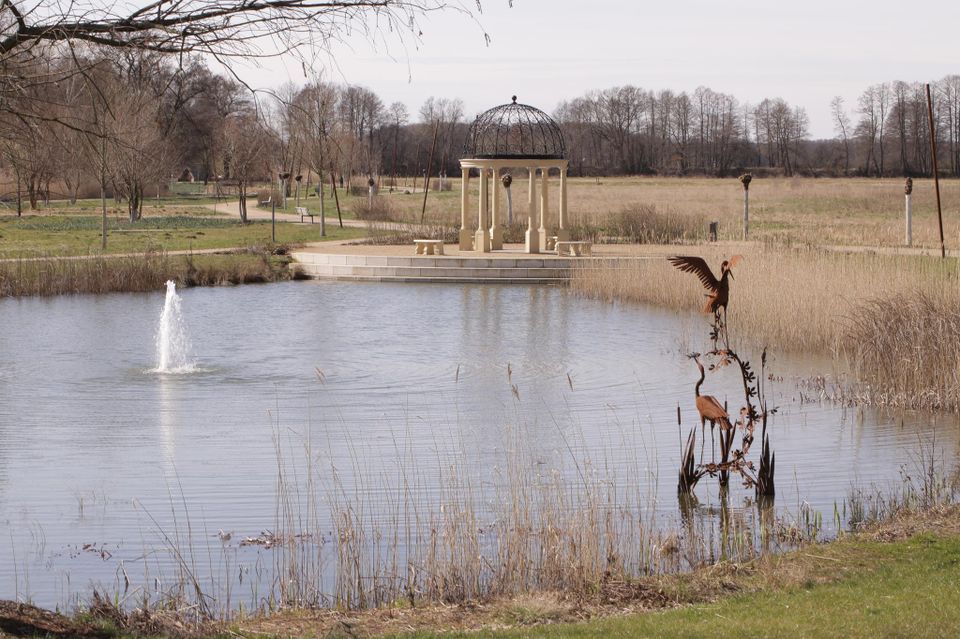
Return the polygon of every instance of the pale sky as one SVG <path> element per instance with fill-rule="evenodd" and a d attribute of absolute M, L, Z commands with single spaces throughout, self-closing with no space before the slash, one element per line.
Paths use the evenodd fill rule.
<path fill-rule="evenodd" d="M 834 137 L 829 102 L 834 95 L 842 95 L 852 116 L 858 95 L 870 84 L 893 80 L 932 81 L 960 71 L 957 40 L 960 27 L 960 1 L 935 0 L 927 3 L 840 0 L 787 3 L 776 0 L 741 2 L 682 0 L 655 3 L 606 0 L 515 0 L 511 9 L 506 0 L 485 0 L 477 23 L 457 12 L 437 13 L 421 20 L 422 40 L 417 46 L 395 44 L 379 51 L 359 37 L 336 49 L 336 68 L 327 68 L 326 79 L 365 86 L 376 92 L 386 104 L 403 101 L 415 120 L 421 103 L 430 96 L 463 99 L 469 119 L 489 107 L 509 101 L 511 95 L 551 113 L 560 102 L 593 90 L 628 84 L 655 90 L 693 91 L 700 84 L 754 104 L 766 97 L 781 97 L 808 110 L 812 138 Z M 271 88 L 286 82 L 305 83 L 300 61 L 288 59 L 265 61 L 261 69 L 244 69 L 239 74 L 254 87 Z M 483 38 L 484 30 L 491 36 L 489 46 Z"/>

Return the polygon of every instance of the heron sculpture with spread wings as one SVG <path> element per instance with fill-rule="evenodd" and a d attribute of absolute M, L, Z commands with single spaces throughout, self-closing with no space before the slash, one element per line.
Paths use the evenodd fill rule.
<path fill-rule="evenodd" d="M 694 273 L 699 279 L 706 290 L 707 301 L 702 312 L 711 312 L 717 315 L 722 307 L 725 317 L 729 294 L 729 286 L 728 277 L 733 277 L 731 269 L 743 258 L 739 255 L 735 255 L 728 260 L 724 260 L 721 265 L 721 275 L 719 279 L 714 275 L 704 259 L 700 257 L 690 256 L 674 256 L 668 257 L 668 261 L 680 271 Z"/>

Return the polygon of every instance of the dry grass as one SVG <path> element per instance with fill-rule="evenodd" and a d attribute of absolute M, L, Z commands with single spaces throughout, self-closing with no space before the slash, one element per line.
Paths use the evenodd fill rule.
<path fill-rule="evenodd" d="M 751 238 L 788 244 L 813 245 L 900 246 L 904 240 L 904 195 L 902 179 L 816 178 L 764 178 L 753 180 L 750 189 L 751 215 Z M 625 177 L 621 178 L 575 178 L 568 181 L 568 207 L 572 227 L 605 228 L 614 224 L 621 211 L 639 206 L 650 207 L 663 215 L 705 227 L 698 234 L 706 235 L 706 222 L 718 220 L 720 239 L 740 239 L 743 193 L 738 179 Z M 913 183 L 914 242 L 915 246 L 938 247 L 939 243 L 932 181 L 919 179 Z M 430 223 L 460 228 L 460 184 L 451 180 L 453 193 L 431 193 L 428 198 L 426 218 Z M 960 240 L 956 230 L 960 224 L 960 181 L 941 181 L 947 245 L 955 247 Z M 397 220 L 419 222 L 423 194 L 388 194 L 397 207 Z M 517 175 L 512 187 L 515 218 L 526 219 L 528 190 L 526 177 Z M 479 179 L 471 181 L 469 221 L 475 223 Z M 559 180 L 552 177 L 548 196 L 554 215 L 559 196 Z M 501 190 L 501 208 L 506 219 L 506 199 Z"/>
<path fill-rule="evenodd" d="M 379 196 L 372 198 L 363 197 L 357 199 L 351 203 L 351 210 L 357 219 L 365 221 L 391 221 L 397 219 L 398 215 L 395 204 L 392 200 Z"/>
<path fill-rule="evenodd" d="M 960 294 L 955 283 L 941 290 L 930 287 L 894 292 L 890 295 L 871 299 L 859 305 L 842 334 L 842 350 L 849 355 L 854 373 L 861 383 L 860 395 L 867 394 L 873 403 L 936 410 L 960 410 Z"/>
<path fill-rule="evenodd" d="M 736 337 L 747 337 L 754 342 L 782 351 L 831 351 L 841 347 L 844 335 L 856 318 L 857 307 L 875 299 L 884 299 L 917 290 L 960 301 L 960 291 L 957 287 L 960 268 L 956 260 L 900 255 L 886 255 L 758 246 L 733 248 L 725 247 L 666 247 L 656 250 L 663 255 L 680 253 L 703 256 L 717 273 L 721 261 L 734 252 L 743 254 L 745 259 L 735 268 L 731 286 L 730 325 L 736 327 Z M 645 303 L 678 310 L 698 311 L 704 302 L 703 290 L 697 278 L 674 269 L 664 258 L 650 257 L 646 259 L 610 260 L 581 268 L 574 272 L 571 285 L 574 290 L 591 297 Z"/>
<path fill-rule="evenodd" d="M 960 294 L 960 265 L 957 260 L 903 255 L 886 255 L 758 246 L 735 249 L 746 257 L 736 268 L 731 286 L 730 325 L 737 328 L 734 336 L 779 351 L 832 353 L 850 366 L 862 384 L 849 395 L 860 402 L 934 409 L 960 410 Z M 697 278 L 673 269 L 664 258 L 610 260 L 597 267 L 584 267 L 574 272 L 572 288 L 582 294 L 603 299 L 639 302 L 679 310 L 694 311 L 700 309 L 704 295 Z M 718 271 L 718 264 L 732 252 L 729 248 L 702 247 L 673 251 L 701 255 Z"/>
<path fill-rule="evenodd" d="M 287 268 L 286 260 L 272 258 L 268 253 L 248 253 L 250 254 L 171 256 L 161 253 L 150 253 L 134 256 L 112 257 L 25 259 L 0 262 L 0 297 L 39 296 L 86 293 L 139 292 L 162 290 L 166 281 L 172 279 L 182 286 L 206 286 L 266 282 L 298 277 L 297 272 Z"/>
<path fill-rule="evenodd" d="M 425 604 L 417 607 L 398 605 L 362 612 L 327 610 L 297 610 L 241 621 L 233 628 L 243 634 L 251 633 L 282 636 L 391 636 L 418 631 L 430 633 L 488 632 L 509 628 L 522 629 L 525 634 L 531 626 L 577 622 L 728 600 L 732 597 L 763 593 L 769 597 L 787 591 L 809 592 L 811 588 L 874 572 L 905 551 L 876 545 L 902 542 L 917 535 L 934 533 L 942 538 L 960 535 L 960 509 L 953 507 L 934 507 L 924 511 L 902 513 L 839 543 L 805 549 L 783 556 L 767 555 L 746 563 L 725 563 L 704 567 L 687 574 L 650 576 L 635 580 L 606 579 L 599 587 L 576 596 L 561 591 L 492 598 L 460 605 Z M 926 538 L 920 547 L 931 543 Z M 587 636 L 582 632 L 571 635 Z"/>

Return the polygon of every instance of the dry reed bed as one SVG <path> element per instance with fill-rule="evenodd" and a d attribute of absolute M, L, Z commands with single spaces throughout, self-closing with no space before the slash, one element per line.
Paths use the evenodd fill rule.
<path fill-rule="evenodd" d="M 855 394 L 872 403 L 934 409 L 960 410 L 960 267 L 955 259 L 861 253 L 848 253 L 779 247 L 760 246 L 741 250 L 746 259 L 736 268 L 731 290 L 730 322 L 736 329 L 736 337 L 783 352 L 830 352 L 846 361 L 863 385 Z M 682 311 L 700 310 L 704 299 L 698 279 L 673 269 L 665 259 L 653 258 L 644 260 L 610 260 L 597 267 L 582 267 L 574 272 L 571 288 L 584 295 L 600 299 L 639 302 Z M 729 249 L 699 247 L 695 249 L 677 248 L 676 252 L 703 255 L 717 271 L 719 262 L 729 256 Z"/>
<path fill-rule="evenodd" d="M 205 613 L 230 618 L 237 602 L 249 601 L 248 610 L 274 611 L 285 608 L 320 607 L 353 610 L 402 605 L 417 607 L 429 602 L 457 604 L 543 592 L 563 592 L 572 597 L 590 597 L 606 584 L 621 583 L 639 576 L 683 572 L 722 560 L 745 561 L 818 538 L 819 524 L 777 519 L 769 503 L 760 508 L 731 508 L 725 501 L 719 522 L 713 512 L 698 508 L 695 498 L 684 503 L 681 524 L 668 523 L 665 531 L 655 517 L 656 500 L 636 490 L 639 467 L 614 470 L 581 456 L 545 471 L 523 440 L 525 429 L 515 429 L 498 464 L 491 467 L 491 459 L 470 459 L 463 453 L 437 460 L 435 469 L 406 457 L 406 449 L 398 450 L 400 458 L 374 473 L 355 451 L 349 465 L 315 463 L 325 455 L 307 444 L 301 451 L 278 443 L 277 510 L 267 584 L 248 583 L 249 594 L 235 593 L 229 581 L 209 585 L 194 576 L 189 560 L 181 563 L 180 587 L 152 601 L 156 606 L 194 608 L 198 600 L 211 602 Z M 177 557 L 203 556 L 205 551 L 182 547 L 169 549 Z"/>
<path fill-rule="evenodd" d="M 141 292 L 162 290 L 166 281 L 172 279 L 182 286 L 207 286 L 275 281 L 297 276 L 296 272 L 287 269 L 286 264 L 273 261 L 267 254 L 200 256 L 172 256 L 161 253 L 149 253 L 135 256 L 111 257 L 28 259 L 0 262 L 0 297 L 41 296 L 88 293 L 97 294 L 116 292 Z"/>
<path fill-rule="evenodd" d="M 277 452 L 276 513 L 270 540 L 254 568 L 242 569 L 234 547 L 223 546 L 218 561 L 197 537 L 210 537 L 191 522 L 186 503 L 172 503 L 180 529 L 161 534 L 177 564 L 175 574 L 163 574 L 156 565 L 146 570 L 143 587 L 122 594 L 122 601 L 138 603 L 133 619 L 200 624 L 210 619 L 232 620 L 290 610 L 326 618 L 377 608 L 399 612 L 461 605 L 473 610 L 495 601 L 517 601 L 543 592 L 587 608 L 630 602 L 659 607 L 700 599 L 696 593 L 715 592 L 709 583 L 691 589 L 699 579 L 737 569 L 737 565 L 823 539 L 823 517 L 802 503 L 798 512 L 778 517 L 768 500 L 739 507 L 730 498 L 721 498 L 718 506 L 700 507 L 695 498 L 681 499 L 679 521 L 657 522 L 655 500 L 638 493 L 636 479 L 642 462 L 618 471 L 570 451 L 570 458 L 544 470 L 518 428 L 508 434 L 501 463 L 491 467 L 460 453 L 424 465 L 407 458 L 414 441 L 398 441 L 397 458 L 374 471 L 354 446 L 350 461 L 320 462 L 329 455 L 290 431 L 273 433 Z M 845 516 L 852 530 L 867 527 L 909 511 L 931 511 L 957 502 L 960 479 L 955 467 L 934 444 L 921 443 L 914 465 L 901 484 L 883 493 L 855 492 L 833 514 L 838 536 Z M 198 577 L 197 566 L 221 562 L 220 578 Z M 664 577 L 705 568 L 690 577 Z M 120 622 L 128 616 L 119 608 L 112 613 Z"/>

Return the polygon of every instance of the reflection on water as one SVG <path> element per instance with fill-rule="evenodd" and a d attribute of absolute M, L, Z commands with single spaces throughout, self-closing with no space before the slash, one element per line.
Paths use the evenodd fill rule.
<path fill-rule="evenodd" d="M 694 424 L 693 385 L 699 374 L 683 353 L 701 346 L 702 318 L 578 299 L 563 289 L 535 287 L 302 283 L 182 291 L 183 312 L 201 371 L 187 375 L 145 374 L 154 362 L 153 330 L 164 293 L 0 301 L 0 530 L 0 545 L 16 551 L 18 561 L 0 561 L 0 597 L 25 596 L 52 606 L 96 583 L 115 588 L 124 572 L 133 582 L 148 581 L 164 571 L 163 535 L 190 534 L 200 573 L 246 570 L 252 575 L 271 563 L 271 551 L 259 546 L 239 548 L 236 540 L 278 529 L 278 471 L 305 495 L 308 475 L 323 504 L 336 495 L 364 496 L 366 522 L 389 522 L 407 490 L 436 505 L 452 464 L 474 484 L 479 495 L 496 494 L 519 448 L 524 451 L 522 473 L 531 478 L 561 477 L 575 484 L 600 475 L 639 500 L 666 525 L 683 526 L 764 512 L 743 505 L 751 493 L 732 486 L 728 502 L 717 499 L 715 483 L 705 481 L 697 490 L 698 503 L 678 509 L 675 483 L 680 446 L 675 414 L 679 404 L 685 424 Z M 936 433 L 939 446 L 957 450 L 956 419 L 802 404 L 794 381 L 800 376 L 828 372 L 829 362 L 780 357 L 769 368 L 785 380 L 773 385 L 772 403 L 782 407 L 772 423 L 778 474 L 777 511 L 795 513 L 802 502 L 828 514 L 854 484 L 886 486 L 896 482 L 920 442 Z M 712 374 L 703 390 L 733 404 L 739 399 L 738 379 Z M 324 509 L 296 511 L 326 535 L 333 528 Z M 225 550 L 217 530 L 235 533 Z"/>

